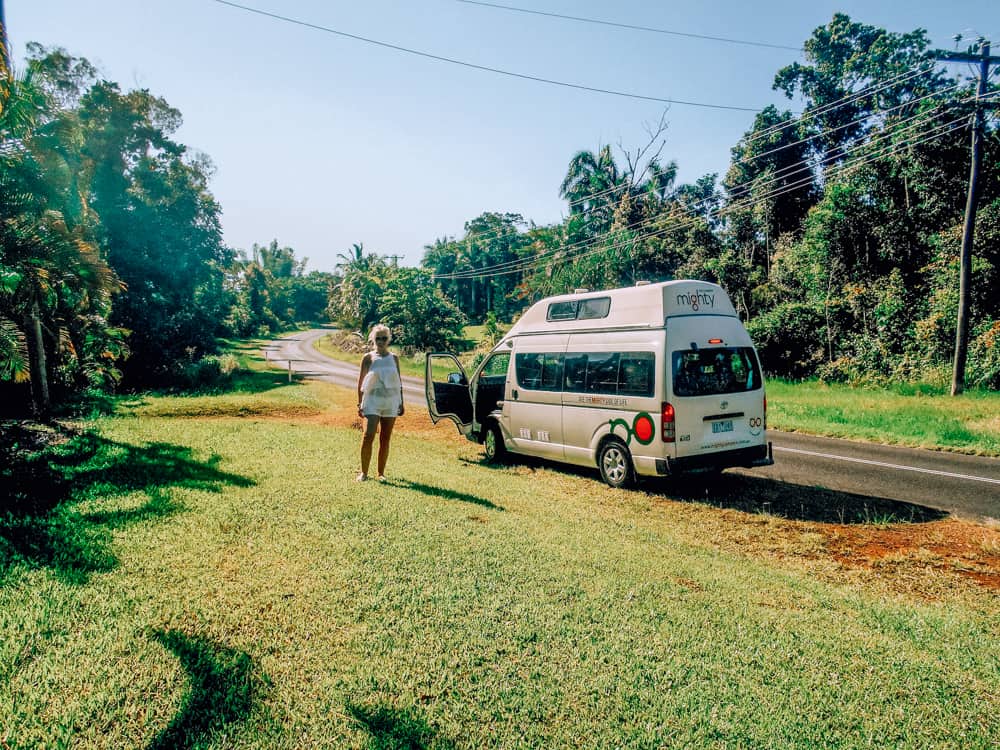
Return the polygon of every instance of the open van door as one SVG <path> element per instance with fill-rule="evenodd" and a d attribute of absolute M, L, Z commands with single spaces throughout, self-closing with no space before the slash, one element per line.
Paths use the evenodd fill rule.
<path fill-rule="evenodd" d="M 472 429 L 473 407 L 468 378 L 462 366 L 454 355 L 445 353 L 428 353 L 425 362 L 425 392 L 429 414 L 434 424 L 445 418 L 454 421 L 460 433 L 468 437 Z"/>

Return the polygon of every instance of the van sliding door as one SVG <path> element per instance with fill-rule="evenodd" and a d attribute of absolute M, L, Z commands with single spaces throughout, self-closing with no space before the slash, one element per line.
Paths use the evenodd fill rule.
<path fill-rule="evenodd" d="M 515 378 L 509 399 L 510 435 L 518 452 L 558 459 L 564 458 L 562 402 L 563 374 L 563 355 L 568 335 L 546 335 L 537 341 L 525 340 L 518 342 L 515 352 L 514 372 Z"/>

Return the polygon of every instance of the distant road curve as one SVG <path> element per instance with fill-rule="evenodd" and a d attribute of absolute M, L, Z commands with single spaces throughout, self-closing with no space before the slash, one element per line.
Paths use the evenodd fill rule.
<path fill-rule="evenodd" d="M 1000 519 L 1000 459 L 833 439 L 771 430 L 769 434 L 774 446 L 775 466 L 752 470 L 752 475 L 809 487 L 820 487 L 853 494 L 901 501 L 948 512 L 957 516 L 975 520 Z M 353 388 L 357 386 L 358 366 L 331 359 L 317 352 L 312 344 L 331 329 L 314 329 L 274 340 L 264 348 L 266 356 L 279 367 L 286 368 L 290 359 L 293 371 L 299 375 Z M 407 404 L 426 407 L 422 378 L 404 377 L 404 398 Z"/>

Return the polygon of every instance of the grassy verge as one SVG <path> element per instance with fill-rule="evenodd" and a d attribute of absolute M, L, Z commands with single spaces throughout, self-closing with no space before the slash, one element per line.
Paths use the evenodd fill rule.
<path fill-rule="evenodd" d="M 1000 393 L 984 392 L 968 392 L 956 398 L 937 391 L 928 391 L 902 386 L 896 389 L 861 388 L 835 384 L 828 385 L 815 381 L 791 383 L 780 381 L 768 381 L 769 425 L 777 429 L 869 441 L 1000 456 Z"/>
<path fill-rule="evenodd" d="M 359 439 L 351 391 L 322 383 L 273 386 L 202 397 L 151 397 L 123 404 L 117 415 L 23 439 L 7 515 L 0 525 L 0 745 L 12 747 L 423 747 L 995 747 L 1000 741 L 1000 662 L 996 651 L 1000 577 L 1000 530 L 920 514 L 896 504 L 735 475 L 706 486 L 650 485 L 640 492 L 612 491 L 595 475 L 537 462 L 483 466 L 477 449 L 414 408 L 398 423 L 387 484 L 353 483 Z"/>

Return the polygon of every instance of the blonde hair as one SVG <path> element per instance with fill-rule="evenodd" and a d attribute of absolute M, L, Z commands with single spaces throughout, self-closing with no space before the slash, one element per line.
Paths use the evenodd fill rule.
<path fill-rule="evenodd" d="M 375 340 L 376 336 L 383 333 L 388 336 L 388 343 L 390 343 L 392 339 L 392 333 L 388 326 L 381 324 L 376 324 L 371 330 L 368 337 L 368 341 L 373 347 L 375 344 Z"/>

